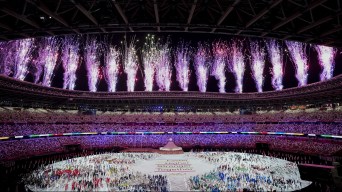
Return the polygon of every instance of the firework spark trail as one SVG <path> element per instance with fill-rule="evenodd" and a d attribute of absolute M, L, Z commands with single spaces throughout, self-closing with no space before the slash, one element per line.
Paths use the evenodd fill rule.
<path fill-rule="evenodd" d="M 176 70 L 177 73 L 176 78 L 179 83 L 180 86 L 183 91 L 188 91 L 189 78 L 190 74 L 189 66 L 190 62 L 190 57 L 191 53 L 189 45 L 184 44 L 184 42 L 181 42 L 177 48 L 176 53 L 176 60 L 175 64 Z"/>
<path fill-rule="evenodd" d="M 251 49 L 252 69 L 252 75 L 255 81 L 258 92 L 262 92 L 262 88 L 264 81 L 264 77 L 263 75 L 265 63 L 265 52 L 264 48 L 260 47 L 261 46 L 257 43 L 259 42 L 251 42 L 251 46 L 250 44 Z"/>
<path fill-rule="evenodd" d="M 286 41 L 286 44 L 288 48 L 290 54 L 294 64 L 295 64 L 296 70 L 296 77 L 298 81 L 298 86 L 305 86 L 307 83 L 308 73 L 308 69 L 309 67 L 307 61 L 306 48 L 306 44 L 300 42 Z"/>
<path fill-rule="evenodd" d="M 31 56 L 33 43 L 33 39 L 23 39 L 21 40 L 15 40 L 13 43 L 14 47 L 11 59 L 13 59 L 11 61 L 13 65 L 14 69 L 14 73 L 13 77 L 18 79 L 20 80 L 24 80 L 28 73 L 28 66 L 30 59 L 31 61 Z"/>
<path fill-rule="evenodd" d="M 138 59 L 135 46 L 135 39 L 133 38 L 130 43 L 128 47 L 127 46 L 125 47 L 124 64 L 124 70 L 127 75 L 127 91 L 132 92 L 134 91 L 135 85 L 136 77 L 138 66 Z"/>
<path fill-rule="evenodd" d="M 233 42 L 231 50 L 231 53 L 232 57 L 229 65 L 232 72 L 233 72 L 236 79 L 236 84 L 235 92 L 240 93 L 242 93 L 243 89 L 243 78 L 245 69 L 245 65 L 244 58 L 242 50 L 242 43 L 237 42 Z"/>
<path fill-rule="evenodd" d="M 283 89 L 283 85 L 282 82 L 284 73 L 283 66 L 283 54 L 281 51 L 279 44 L 274 40 L 270 40 L 267 44 L 266 43 L 268 52 L 272 65 L 272 72 L 271 70 L 272 78 L 272 85 L 275 90 L 281 90 Z"/>
<path fill-rule="evenodd" d="M 213 76 L 220 82 L 218 82 L 219 92 L 221 93 L 225 93 L 226 77 L 225 73 L 226 71 L 226 66 L 227 56 L 228 46 L 226 42 L 223 42 L 220 41 L 213 43 L 212 48 L 213 46 L 213 54 L 214 60 L 212 69 L 211 74 Z"/>
<path fill-rule="evenodd" d="M 197 83 L 200 92 L 206 92 L 210 66 L 210 52 L 209 47 L 208 45 L 199 43 L 198 46 L 197 52 L 195 56 L 194 62 L 196 73 L 197 79 Z"/>
<path fill-rule="evenodd" d="M 105 79 L 108 85 L 108 91 L 111 92 L 115 92 L 118 79 L 119 69 L 120 59 L 121 51 L 117 48 L 114 46 L 110 46 L 108 49 L 106 54 L 105 55 L 105 64 L 104 73 Z"/>
<path fill-rule="evenodd" d="M 156 81 L 158 85 L 160 91 L 170 91 L 171 81 L 172 72 L 171 63 L 171 56 L 170 52 L 169 43 L 165 43 L 164 45 L 160 46 L 160 48 L 158 51 L 158 59 L 156 71 Z"/>
<path fill-rule="evenodd" d="M 43 76 L 42 85 L 46 86 L 50 86 L 51 84 L 52 79 L 58 56 L 59 43 L 58 42 L 57 38 L 52 37 L 48 37 L 43 39 L 43 43 L 41 45 L 39 49 L 38 65 L 42 65 L 42 68 L 39 67 L 36 69 L 41 70 L 43 69 Z M 42 73 L 42 71 L 38 71 L 38 75 Z"/>
<path fill-rule="evenodd" d="M 322 71 L 320 75 L 320 80 L 323 81 L 332 78 L 334 69 L 334 58 L 337 50 L 332 47 L 317 45 L 315 48 L 318 54 L 319 62 L 322 68 Z"/>
<path fill-rule="evenodd" d="M 143 47 L 142 52 L 142 60 L 144 67 L 144 79 L 145 91 L 152 91 L 153 89 L 153 85 L 156 67 L 156 65 L 158 61 L 158 45 L 155 41 L 154 35 L 150 35 L 150 34 L 146 37 L 146 41 Z"/>
<path fill-rule="evenodd" d="M 78 68 L 80 60 L 79 49 L 79 43 L 77 38 L 75 37 L 70 36 L 65 38 L 63 44 L 63 53 L 62 58 L 64 71 L 64 77 L 63 88 L 66 89 L 74 90 L 77 77 L 76 76 L 76 72 Z"/>
<path fill-rule="evenodd" d="M 100 62 L 99 53 L 100 45 L 95 38 L 93 39 L 87 39 L 85 51 L 85 61 L 87 70 L 88 82 L 88 86 L 90 91 L 92 92 L 96 92 L 97 90 L 97 86 L 99 78 Z"/>
<path fill-rule="evenodd" d="M 11 63 L 12 53 L 11 48 L 12 50 L 12 44 L 8 42 L 0 42 L 0 74 L 2 74 L 8 76 L 12 73 L 13 69 L 13 64 Z"/>

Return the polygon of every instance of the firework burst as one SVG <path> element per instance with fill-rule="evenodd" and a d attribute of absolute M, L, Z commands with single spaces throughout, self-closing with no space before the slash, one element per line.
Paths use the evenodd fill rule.
<path fill-rule="evenodd" d="M 39 54 L 37 66 L 37 70 L 40 70 L 36 73 L 40 75 L 36 78 L 39 79 L 39 77 L 42 72 L 41 70 L 43 69 L 43 74 L 42 85 L 46 86 L 50 86 L 54 73 L 55 68 L 57 63 L 59 44 L 58 39 L 54 37 L 47 37 L 42 40 L 42 44 L 39 48 Z"/>
<path fill-rule="evenodd" d="M 318 54 L 319 62 L 322 68 L 322 71 L 320 75 L 320 80 L 323 81 L 332 78 L 334 69 L 334 58 L 337 50 L 332 47 L 317 45 L 315 48 Z"/>
<path fill-rule="evenodd" d="M 128 46 L 126 40 L 125 43 L 124 64 L 124 70 L 127 75 L 127 91 L 132 92 L 134 91 L 135 86 L 136 76 L 138 68 L 138 61 L 137 52 L 135 46 L 135 38 L 132 38 L 130 43 Z"/>
<path fill-rule="evenodd" d="M 197 84 L 199 88 L 200 92 L 206 92 L 209 73 L 211 63 L 210 50 L 208 45 L 199 43 L 198 45 L 196 54 L 194 60 L 195 70 L 197 78 Z"/>
<path fill-rule="evenodd" d="M 258 92 L 262 92 L 262 89 L 264 81 L 264 77 L 263 75 L 265 63 L 265 52 L 264 48 L 261 47 L 258 42 L 251 42 L 250 46 L 251 50 L 252 67 L 252 75 L 255 81 Z"/>
<path fill-rule="evenodd" d="M 78 68 L 80 62 L 79 47 L 79 42 L 77 37 L 73 36 L 68 36 L 64 38 L 63 45 L 62 61 L 64 70 L 64 77 L 63 88 L 66 89 L 74 90 L 77 77 L 76 76 L 76 72 Z"/>
<path fill-rule="evenodd" d="M 189 67 L 190 63 L 190 56 L 191 54 L 190 47 L 189 45 L 184 43 L 185 42 L 181 42 L 178 46 L 176 52 L 175 64 L 176 70 L 177 73 L 176 78 L 179 83 L 180 86 L 183 91 L 188 91 L 188 87 L 189 81 L 190 71 Z"/>
<path fill-rule="evenodd" d="M 2 74 L 8 76 L 13 72 L 13 67 L 12 58 L 15 56 L 12 56 L 13 52 L 12 49 L 13 45 L 9 42 L 0 42 L 0 74 Z"/>
<path fill-rule="evenodd" d="M 271 41 L 268 41 L 266 45 L 267 45 L 269 57 L 272 64 L 272 72 L 271 70 L 272 78 L 272 85 L 275 90 L 281 90 L 283 89 L 283 85 L 282 82 L 284 73 L 283 66 L 283 54 L 278 43 L 274 40 L 269 40 Z"/>
<path fill-rule="evenodd" d="M 219 92 L 221 93 L 225 93 L 226 77 L 225 73 L 226 71 L 226 66 L 228 51 L 228 46 L 226 42 L 218 41 L 216 42 L 214 42 L 212 46 L 213 48 L 213 56 L 214 60 L 212 69 L 211 74 L 213 76 L 220 82 L 218 82 Z"/>
<path fill-rule="evenodd" d="M 144 67 L 144 73 L 145 77 L 144 78 L 145 90 L 148 91 L 152 91 L 153 89 L 153 85 L 155 74 L 156 66 L 158 62 L 159 56 L 159 46 L 155 39 L 154 35 L 149 34 L 146 38 L 146 42 L 144 44 L 142 51 L 142 60 Z"/>
<path fill-rule="evenodd" d="M 108 85 L 108 91 L 111 92 L 115 92 L 116 90 L 117 81 L 118 81 L 119 68 L 121 52 L 119 49 L 114 46 L 109 46 L 109 48 L 107 48 L 104 58 L 105 58 L 105 62 L 104 73 L 105 79 Z"/>
<path fill-rule="evenodd" d="M 158 51 L 158 59 L 156 71 L 156 81 L 158 85 L 160 91 L 170 91 L 171 81 L 172 72 L 171 59 L 171 51 L 169 47 L 169 43 L 168 42 L 163 45 L 161 45 Z"/>
<path fill-rule="evenodd" d="M 242 48 L 242 43 L 238 41 L 234 41 L 232 44 L 231 51 L 231 59 L 229 63 L 230 69 L 233 73 L 236 79 L 236 84 L 235 92 L 240 93 L 242 93 L 243 89 L 243 80 L 245 68 L 245 64 L 244 59 Z"/>
<path fill-rule="evenodd" d="M 32 39 L 24 39 L 20 40 L 16 40 L 12 42 L 13 44 L 13 52 L 9 55 L 11 55 L 11 61 L 14 68 L 14 72 L 13 77 L 18 79 L 20 80 L 24 80 L 28 73 L 28 65 L 31 59 L 31 55 L 33 48 L 33 44 L 34 40 Z"/>
<path fill-rule="evenodd" d="M 97 90 L 97 86 L 99 77 L 100 69 L 100 64 L 99 55 L 100 45 L 94 37 L 94 39 L 88 38 L 86 42 L 85 53 L 85 61 L 87 70 L 88 82 L 88 86 L 90 91 L 92 92 L 96 92 Z"/>
<path fill-rule="evenodd" d="M 306 48 L 306 44 L 300 42 L 286 41 L 286 44 L 288 48 L 290 55 L 294 64 L 295 64 L 296 70 L 296 77 L 298 81 L 298 86 L 305 86 L 307 83 L 308 73 L 308 69 L 309 67 L 307 61 Z"/>

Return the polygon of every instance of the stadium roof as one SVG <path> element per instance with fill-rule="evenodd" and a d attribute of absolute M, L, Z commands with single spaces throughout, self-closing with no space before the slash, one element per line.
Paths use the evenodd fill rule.
<path fill-rule="evenodd" d="M 0 0 L 0 38 L 4 40 L 33 37 L 69 34 L 127 33 L 139 32 L 174 33 L 178 32 L 191 33 L 221 34 L 254 37 L 273 38 L 284 40 L 295 40 L 310 43 L 323 44 L 338 47 L 342 47 L 342 28 L 341 24 L 342 14 L 340 0 L 220 0 L 213 1 L 209 0 L 82 0 Z"/>

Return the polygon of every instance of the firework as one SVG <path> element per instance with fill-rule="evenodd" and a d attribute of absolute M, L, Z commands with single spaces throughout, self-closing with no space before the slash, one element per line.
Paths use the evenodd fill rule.
<path fill-rule="evenodd" d="M 156 81 L 158 85 L 160 91 L 170 91 L 171 79 L 172 72 L 171 61 L 171 56 L 170 52 L 169 43 L 165 43 L 164 45 L 161 45 L 158 51 L 158 61 L 156 67 Z"/>
<path fill-rule="evenodd" d="M 99 55 L 100 45 L 95 38 L 91 39 L 90 37 L 86 42 L 85 53 L 85 61 L 87 70 L 88 82 L 88 86 L 90 91 L 92 92 L 96 92 L 97 90 L 97 86 L 99 77 L 100 65 Z"/>
<path fill-rule="evenodd" d="M 13 57 L 15 57 L 11 55 L 15 52 L 12 51 L 13 43 L 7 42 L 0 42 L 0 74 L 2 74 L 8 76 L 12 73 L 13 69 L 13 63 L 11 62 Z"/>
<path fill-rule="evenodd" d="M 194 63 L 196 72 L 197 80 L 197 84 L 199 88 L 200 92 L 206 92 L 207 84 L 209 74 L 210 64 L 211 66 L 210 57 L 210 52 L 209 47 L 208 45 L 199 43 L 198 46 L 197 52 L 194 59 Z"/>
<path fill-rule="evenodd" d="M 176 52 L 175 64 L 176 70 L 177 73 L 176 78 L 179 83 L 180 86 L 183 91 L 188 91 L 188 87 L 189 81 L 190 72 L 189 68 L 191 51 L 190 50 L 190 46 L 186 44 L 183 42 L 181 42 L 178 46 Z"/>
<path fill-rule="evenodd" d="M 236 85 L 235 92 L 240 93 L 242 93 L 243 89 L 243 78 L 245 69 L 245 65 L 244 58 L 242 50 L 242 43 L 240 42 L 234 41 L 231 48 L 231 59 L 229 63 L 230 69 L 233 73 L 236 79 Z"/>
<path fill-rule="evenodd" d="M 286 41 L 286 44 L 287 46 L 293 62 L 295 64 L 296 70 L 296 77 L 298 81 L 298 86 L 305 86 L 307 83 L 308 73 L 308 69 L 309 67 L 307 61 L 306 48 L 306 44 L 300 42 Z"/>
<path fill-rule="evenodd" d="M 23 39 L 21 40 L 16 40 L 11 43 L 13 43 L 13 47 L 10 59 L 14 68 L 14 72 L 13 77 L 23 81 L 28 73 L 28 66 L 30 59 L 31 61 L 31 56 L 33 44 L 34 39 Z"/>
<path fill-rule="evenodd" d="M 271 70 L 272 78 L 272 85 L 275 90 L 282 90 L 283 88 L 283 86 L 282 81 L 284 73 L 283 66 L 283 54 L 278 43 L 274 40 L 270 40 L 267 44 L 266 43 L 268 52 L 272 65 L 272 72 Z"/>
<path fill-rule="evenodd" d="M 37 78 L 35 79 L 39 79 L 41 73 L 43 73 L 42 85 L 46 86 L 50 86 L 51 84 L 52 78 L 54 74 L 53 73 L 57 62 L 59 45 L 57 38 L 53 37 L 47 37 L 42 40 L 42 43 L 39 48 L 39 55 L 37 63 Z"/>
<path fill-rule="evenodd" d="M 227 55 L 228 47 L 226 42 L 223 42 L 220 41 L 213 43 L 213 54 L 214 60 L 212 69 L 211 74 L 212 75 L 220 82 L 218 82 L 219 92 L 221 93 L 225 93 L 226 77 L 225 73 L 226 71 L 226 67 Z"/>
<path fill-rule="evenodd" d="M 252 75 L 255 81 L 258 92 L 262 92 L 262 88 L 264 81 L 264 77 L 263 75 L 265 63 L 265 52 L 264 48 L 260 47 L 260 45 L 256 42 L 252 42 L 250 46 L 251 48 L 252 70 Z"/>
<path fill-rule="evenodd" d="M 319 62 L 322 68 L 322 71 L 320 76 L 320 80 L 323 81 L 332 78 L 334 69 L 334 57 L 336 53 L 336 49 L 335 49 L 332 47 L 317 45 L 315 48 L 318 54 Z"/>
<path fill-rule="evenodd" d="M 142 60 L 144 67 L 144 73 L 145 77 L 144 78 L 145 90 L 148 91 L 152 91 L 153 89 L 153 85 L 155 73 L 156 65 L 158 63 L 159 51 L 158 45 L 155 40 L 154 35 L 150 35 L 150 34 L 146 37 L 146 41 L 144 44 L 142 51 Z"/>
<path fill-rule="evenodd" d="M 127 91 L 132 92 L 133 92 L 135 87 L 136 75 L 138 67 L 138 59 L 135 46 L 135 38 L 132 38 L 130 43 L 127 47 L 127 42 L 125 42 L 124 64 L 124 70 L 127 75 Z"/>
<path fill-rule="evenodd" d="M 74 90 L 76 81 L 76 72 L 78 68 L 80 61 L 79 50 L 79 46 L 78 39 L 73 36 L 69 36 L 64 38 L 63 47 L 62 59 L 64 71 L 64 77 L 63 88 L 66 89 Z"/>
<path fill-rule="evenodd" d="M 106 81 L 108 85 L 108 91 L 111 92 L 115 92 L 116 90 L 116 86 L 118 78 L 119 70 L 120 59 L 121 51 L 117 48 L 114 46 L 110 46 L 105 54 L 105 63 L 104 74 Z"/>

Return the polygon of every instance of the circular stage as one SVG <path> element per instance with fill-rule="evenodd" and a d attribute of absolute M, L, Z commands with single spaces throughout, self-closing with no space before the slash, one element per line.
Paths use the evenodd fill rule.
<path fill-rule="evenodd" d="M 311 184 L 311 182 L 300 179 L 298 168 L 296 164 L 285 160 L 261 155 L 230 152 L 205 152 L 195 153 L 191 152 L 189 153 L 168 155 L 164 154 L 150 153 L 108 153 L 83 157 L 75 158 L 54 163 L 34 171 L 28 178 L 24 178 L 27 184 L 26 185 L 31 191 L 76 191 L 80 190 L 107 191 L 132 191 L 136 190 L 161 191 L 216 191 L 239 190 L 247 189 L 255 191 L 292 191 L 301 189 Z"/>

